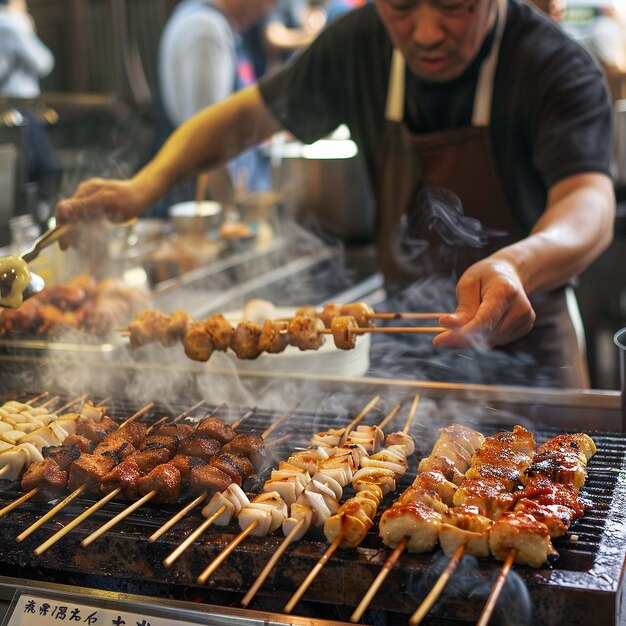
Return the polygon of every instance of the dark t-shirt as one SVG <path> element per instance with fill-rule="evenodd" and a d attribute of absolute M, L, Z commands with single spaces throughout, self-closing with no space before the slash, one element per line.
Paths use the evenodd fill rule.
<path fill-rule="evenodd" d="M 495 80 L 491 122 L 491 132 L 497 165 L 504 191 L 524 231 L 528 232 L 544 208 L 548 187 L 566 177 L 586 170 L 610 174 L 612 138 L 610 105 L 602 73 L 586 51 L 563 34 L 556 25 L 516 0 L 509 0 L 507 20 Z M 365 159 L 371 181 L 375 188 L 380 162 L 384 117 L 392 49 L 389 37 L 373 6 L 369 5 L 352 12 L 326 29 L 311 46 L 280 71 L 260 82 L 262 96 L 275 117 L 300 140 L 309 143 L 330 133 L 340 124 L 347 124 Z M 488 53 L 494 38 L 490 36 L 473 62 L 461 76 L 446 83 L 435 83 L 418 79 L 407 69 L 406 76 L 405 123 L 415 134 L 470 125 L 475 86 L 481 62 Z"/>

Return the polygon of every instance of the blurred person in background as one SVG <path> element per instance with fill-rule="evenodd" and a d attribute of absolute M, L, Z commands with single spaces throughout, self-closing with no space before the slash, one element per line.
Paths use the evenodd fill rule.
<path fill-rule="evenodd" d="M 570 0 L 529 0 L 530 4 L 535 6 L 557 23 L 574 39 L 586 47 L 600 63 L 606 74 L 613 100 L 626 98 L 626 0 L 592 0 L 577 2 Z M 582 11 L 587 19 L 576 18 L 576 11 Z M 569 19 L 569 12 L 573 13 L 573 19 Z"/>
<path fill-rule="evenodd" d="M 184 0 L 175 7 L 162 32 L 158 54 L 158 68 L 160 99 L 160 110 L 157 122 L 157 145 L 161 145 L 176 128 L 205 107 L 223 100 L 236 91 L 255 83 L 256 76 L 250 53 L 241 34 L 259 22 L 274 8 L 275 0 Z M 230 182 L 250 190 L 268 189 L 270 180 L 269 162 L 257 148 L 252 148 L 229 163 Z M 153 215 L 161 213 L 173 202 L 193 199 L 195 192 L 192 184 L 177 188 L 177 190 L 152 210 Z M 223 171 L 211 183 L 214 192 L 223 187 Z"/>
<path fill-rule="evenodd" d="M 36 34 L 34 22 L 28 11 L 25 0 L 0 0 L 0 97 L 29 100 L 40 97 L 40 79 L 48 75 L 54 67 L 54 56 Z M 27 149 L 26 160 L 28 181 L 38 183 L 42 190 L 55 174 L 53 148 L 44 122 L 27 103 L 15 103 L 14 108 L 18 110 L 27 121 Z"/>
<path fill-rule="evenodd" d="M 214 166 L 285 128 L 307 144 L 346 124 L 364 159 L 376 197 L 376 237 L 379 265 L 390 287 L 428 278 L 437 272 L 458 277 L 456 311 L 440 316 L 440 324 L 448 329 L 432 341 L 439 348 L 461 349 L 475 345 L 531 355 L 538 368 L 549 369 L 552 386 L 588 387 L 588 376 L 577 325 L 572 314 L 572 281 L 609 246 L 613 236 L 615 197 L 611 176 L 611 109 L 603 76 L 587 52 L 569 39 L 555 24 L 518 0 L 376 0 L 373 6 L 365 6 L 348 13 L 321 32 L 314 42 L 276 73 L 195 116 L 172 136 L 158 155 L 130 180 L 92 180 L 81 183 L 73 197 L 58 203 L 57 216 L 60 224 L 105 216 L 118 222 L 137 215 L 176 182 L 202 167 Z M 426 263 L 417 246 L 440 232 L 429 227 L 448 220 L 465 226 L 470 244 L 455 247 L 453 271 Z M 455 212 L 419 202 L 431 189 L 441 189 L 461 200 Z M 493 235 L 485 241 L 470 241 L 479 223 Z M 425 231 L 411 232 L 425 224 Z"/>

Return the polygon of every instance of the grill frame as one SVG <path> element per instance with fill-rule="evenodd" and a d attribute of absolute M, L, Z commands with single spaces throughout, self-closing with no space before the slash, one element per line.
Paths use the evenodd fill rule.
<path fill-rule="evenodd" d="M 124 506 L 112 502 L 39 558 L 31 550 L 93 501 L 81 498 L 19 545 L 13 538 L 51 507 L 28 502 L 0 521 L 0 576 L 18 568 L 21 580 L 46 580 L 52 583 L 82 586 L 86 576 L 93 587 L 127 593 L 147 589 L 149 595 L 186 599 L 190 593 L 205 604 L 229 605 L 233 587 L 244 593 L 283 537 L 248 538 L 202 588 L 194 579 L 238 531 L 237 525 L 223 530 L 211 529 L 179 559 L 171 570 L 164 570 L 159 562 L 203 519 L 196 511 L 153 545 L 144 539 L 179 507 L 170 507 L 155 520 L 156 507 L 145 506 L 92 545 L 88 554 L 78 542 Z M 565 615 L 570 623 L 622 623 L 623 578 L 626 549 L 623 539 L 626 514 L 626 434 L 590 432 L 598 444 L 598 452 L 589 463 L 589 475 L 583 491 L 597 506 L 570 529 L 581 537 L 577 543 L 555 540 L 562 558 L 553 569 L 514 568 L 531 593 L 534 622 L 542 624 L 561 623 Z M 352 551 L 338 551 L 324 568 L 295 611 L 346 620 L 389 554 L 371 530 L 362 548 Z M 382 589 L 396 589 L 396 594 L 378 593 L 371 607 L 384 613 L 388 622 L 403 621 L 414 610 L 430 587 L 418 587 L 439 562 L 439 554 L 403 555 Z M 259 593 L 258 604 L 279 616 L 285 602 L 328 545 L 321 535 L 318 541 L 305 540 L 292 545 Z M 350 420 L 349 412 L 318 414 L 305 410 L 297 412 L 275 435 L 291 432 L 292 438 L 276 447 L 280 458 L 286 458 L 289 451 L 308 442 L 308 437 L 319 429 L 344 425 Z M 431 610 L 431 620 L 475 620 L 486 598 L 470 599 L 448 595 Z M 264 430 L 279 414 L 260 411 L 242 425 L 242 430 Z M 483 584 L 499 570 L 501 564 L 491 560 L 481 560 L 476 584 Z M 114 400 L 111 412 L 113 418 L 123 419 L 139 407 L 126 401 Z M 175 415 L 171 408 L 156 405 L 143 419 L 148 423 L 166 414 Z M 482 425 L 470 424 L 488 435 L 505 428 L 483 417 Z M 533 427 L 538 443 L 565 430 Z M 398 485 L 398 493 L 413 481 L 416 458 Z M 417 458 L 429 453 L 433 436 L 418 442 Z M 0 507 L 19 494 L 10 489 L 0 493 Z M 434 427 L 416 424 L 411 433 L 418 437 Z M 229 409 L 227 421 L 233 422 L 245 409 Z M 607 468 L 619 468 L 624 474 L 604 473 Z M 375 416 L 364 421 L 375 424 Z"/>

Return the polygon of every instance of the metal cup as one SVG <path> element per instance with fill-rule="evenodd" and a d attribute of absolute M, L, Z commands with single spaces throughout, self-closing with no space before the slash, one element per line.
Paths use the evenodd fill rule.
<path fill-rule="evenodd" d="M 620 386 L 621 384 L 621 400 L 622 420 L 623 428 L 626 428 L 626 328 L 623 328 L 614 334 L 614 341 L 619 350 Z"/>

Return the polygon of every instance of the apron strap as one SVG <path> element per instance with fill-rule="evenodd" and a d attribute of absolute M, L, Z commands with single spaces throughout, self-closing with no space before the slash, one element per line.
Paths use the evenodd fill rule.
<path fill-rule="evenodd" d="M 488 56 L 482 63 L 477 84 L 473 108 L 472 125 L 476 127 L 489 126 L 490 122 L 493 86 L 501 42 L 506 24 L 507 0 L 496 0 L 498 11 L 498 18 L 493 45 Z M 401 52 L 394 48 L 392 55 L 391 68 L 386 101 L 385 119 L 394 122 L 401 122 L 404 117 L 405 93 L 405 60 Z"/>

